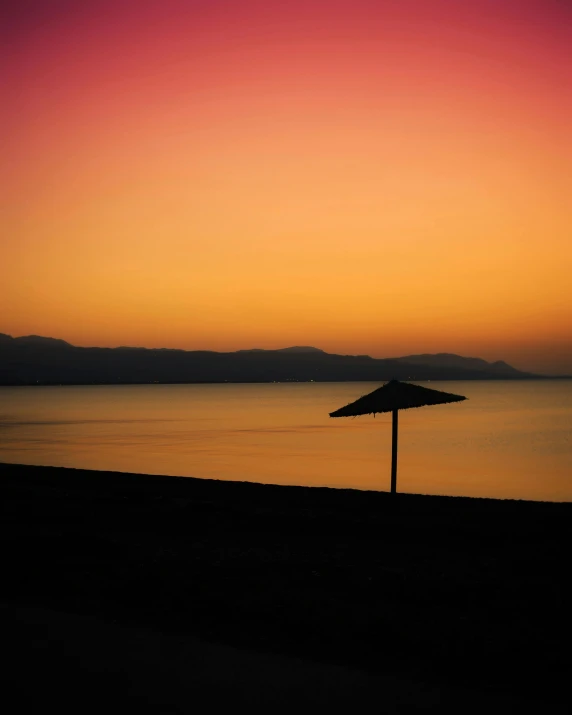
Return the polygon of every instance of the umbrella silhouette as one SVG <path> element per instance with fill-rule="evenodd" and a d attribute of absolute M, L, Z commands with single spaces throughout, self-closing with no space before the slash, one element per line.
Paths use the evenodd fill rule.
<path fill-rule="evenodd" d="M 343 417 L 392 412 L 392 457 L 391 480 L 391 493 L 396 493 L 397 465 L 398 410 L 463 401 L 466 397 L 427 388 L 409 383 L 392 380 L 383 386 L 347 405 L 331 413 L 329 417 Z"/>

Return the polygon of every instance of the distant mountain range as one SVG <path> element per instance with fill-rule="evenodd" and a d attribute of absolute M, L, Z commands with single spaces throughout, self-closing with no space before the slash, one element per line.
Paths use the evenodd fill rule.
<path fill-rule="evenodd" d="M 384 359 L 375 359 L 366 355 L 357 356 L 330 354 L 314 347 L 296 346 L 275 350 L 255 349 L 224 353 L 211 351 L 188 351 L 173 349 L 154 349 L 123 347 L 113 348 L 90 348 L 76 347 L 62 340 L 32 335 L 16 338 L 0 333 L 0 385 L 100 384 L 183 383 L 322 381 L 384 381 L 394 378 L 404 380 L 446 380 L 527 379 L 541 376 L 520 371 L 502 361 L 490 363 L 478 358 L 469 358 L 447 353 L 416 355 Z"/>

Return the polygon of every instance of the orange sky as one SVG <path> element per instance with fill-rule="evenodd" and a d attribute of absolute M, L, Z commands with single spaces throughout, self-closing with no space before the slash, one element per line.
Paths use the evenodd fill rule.
<path fill-rule="evenodd" d="M 32 333 L 60 337 L 78 345 L 133 345 L 227 350 L 309 343 L 330 351 L 386 356 L 443 351 L 506 360 L 523 369 L 572 373 L 572 89 L 572 6 L 558 0 L 318 0 L 186 0 L 89 2 L 14 0 L 4 29 L 7 66 L 3 114 L 3 236 L 0 248 L 0 331 L 15 335 Z"/>

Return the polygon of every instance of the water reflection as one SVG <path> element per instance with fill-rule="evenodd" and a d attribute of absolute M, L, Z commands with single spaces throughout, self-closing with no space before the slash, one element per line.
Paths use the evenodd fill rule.
<path fill-rule="evenodd" d="M 308 383 L 300 384 L 96 386 L 33 388 L 0 388 L 0 461 L 289 484 L 302 484 L 388 490 L 390 477 L 391 415 L 332 421 L 327 413 L 378 387 L 372 383 Z M 572 381 L 430 383 L 433 388 L 467 395 L 467 402 L 400 412 L 399 491 L 518 498 L 572 500 Z"/>

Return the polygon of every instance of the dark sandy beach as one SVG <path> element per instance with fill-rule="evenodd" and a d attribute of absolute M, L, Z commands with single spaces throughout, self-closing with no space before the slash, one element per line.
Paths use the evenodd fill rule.
<path fill-rule="evenodd" d="M 4 692 L 13 691 L 22 712 L 40 704 L 58 704 L 62 711 L 211 712 L 240 705 L 276 712 L 321 710 L 391 712 L 457 712 L 508 711 L 528 705 L 550 712 L 564 712 L 569 696 L 572 590 L 568 584 L 572 538 L 572 504 L 485 500 L 277 486 L 0 464 L 2 559 L 0 614 L 7 665 L 3 670 Z"/>

